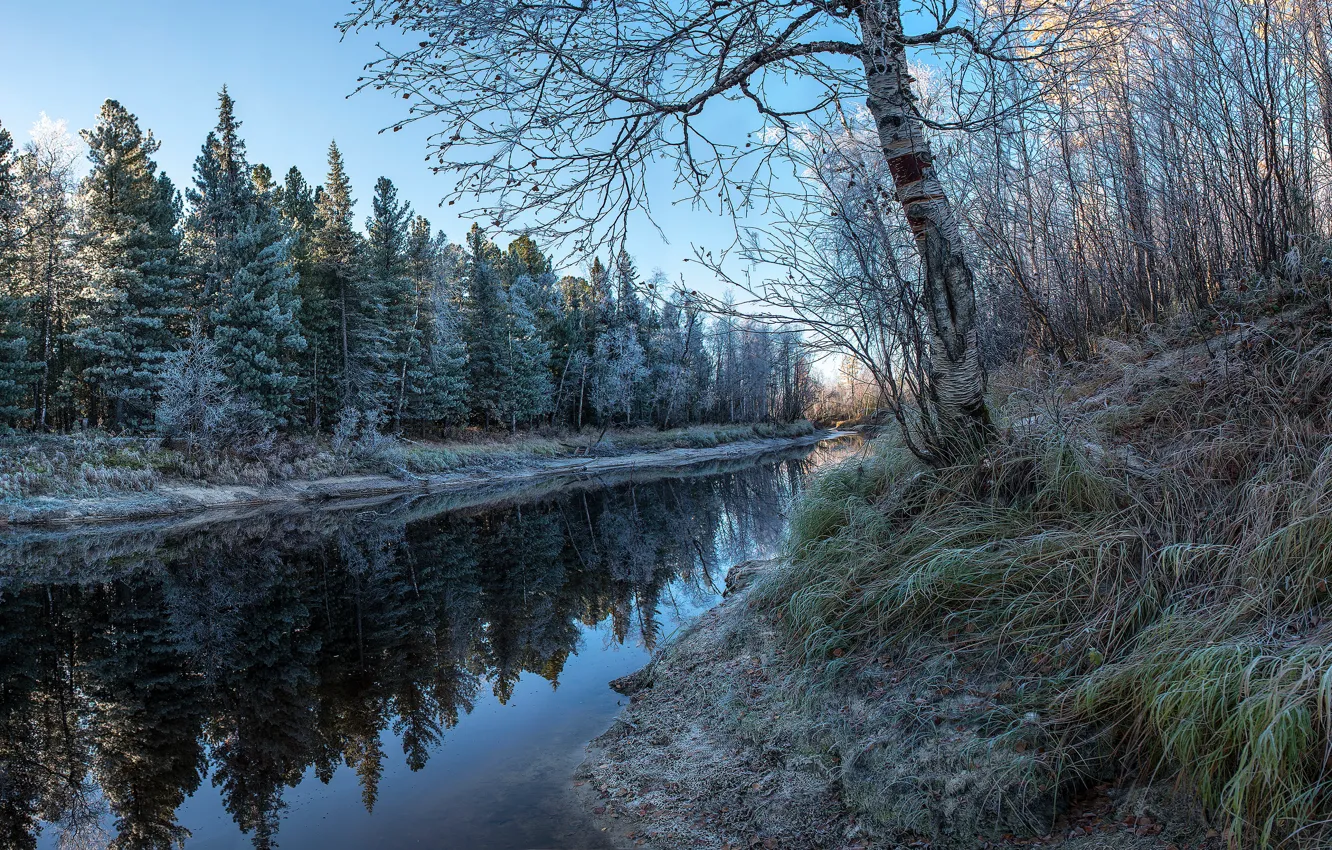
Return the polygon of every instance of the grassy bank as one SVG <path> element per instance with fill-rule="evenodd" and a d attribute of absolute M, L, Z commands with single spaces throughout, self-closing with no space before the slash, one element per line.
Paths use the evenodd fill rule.
<path fill-rule="evenodd" d="M 965 718 L 935 714 L 932 729 L 966 728 L 968 743 L 953 748 L 952 779 L 966 776 L 968 794 L 987 812 L 1008 811 L 1001 830 L 1040 832 L 1066 822 L 1069 802 L 1107 782 L 1176 783 L 1198 802 L 1211 836 L 1236 846 L 1325 846 L 1332 837 L 1332 597 L 1332 318 L 1323 304 L 1198 324 L 1103 346 L 1103 356 L 1089 367 L 1003 376 L 999 403 L 1008 431 L 994 454 L 975 466 L 928 470 L 889 438 L 876 442 L 872 455 L 827 474 L 811 489 L 794 518 L 789 563 L 755 589 L 812 687 L 824 694 L 854 691 L 865 670 L 903 670 L 923 725 L 945 694 L 972 694 Z M 898 776 L 893 795 L 867 793 L 853 801 L 881 834 L 969 842 L 988 817 L 961 818 L 939 810 L 951 799 L 945 775 Z"/>
<path fill-rule="evenodd" d="M 462 431 L 446 442 L 383 438 L 374 442 L 339 446 L 326 439 L 276 440 L 245 453 L 188 454 L 152 438 L 116 437 L 96 432 L 67 435 L 0 435 L 0 502 L 49 496 L 92 497 L 151 491 L 161 485 L 177 483 L 260 486 L 287 481 L 366 473 L 408 476 L 478 469 L 507 468 L 544 459 L 576 456 L 601 457 L 674 448 L 706 448 L 747 440 L 805 436 L 815 432 L 809 421 L 782 424 L 695 426 L 668 430 L 626 429 L 608 432 L 598 441 L 598 431 L 497 436 L 477 431 Z"/>

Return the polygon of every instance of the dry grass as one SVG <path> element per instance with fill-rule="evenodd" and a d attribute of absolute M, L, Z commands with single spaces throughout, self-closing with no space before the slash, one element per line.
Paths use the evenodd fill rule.
<path fill-rule="evenodd" d="M 1271 318 L 1201 323 L 1115 347 L 1102 362 L 1063 372 L 1030 369 L 1004 389 L 1003 419 L 1011 430 L 990 457 L 967 467 L 926 470 L 898 446 L 881 440 L 872 456 L 829 473 L 812 488 L 793 522 L 790 566 L 758 589 L 811 669 L 823 675 L 872 658 L 905 656 L 922 646 L 944 647 L 959 664 L 1007 674 L 1017 683 L 1010 700 L 1016 711 L 1030 713 L 1053 742 L 1043 767 L 1061 776 L 1066 796 L 1111 766 L 1149 777 L 1179 776 L 1223 825 L 1235 846 L 1327 846 L 1332 806 L 1332 631 L 1325 622 L 1332 562 L 1332 324 L 1322 306 L 1306 306 Z"/>
<path fill-rule="evenodd" d="M 160 467 L 173 460 L 172 453 L 164 449 L 158 439 L 116 438 L 95 434 L 82 434 L 70 437 L 24 436 L 11 435 L 0 437 L 0 500 L 28 498 L 59 494 L 96 495 L 112 492 L 141 492 L 153 489 L 161 479 Z"/>
<path fill-rule="evenodd" d="M 676 448 L 712 447 L 750 439 L 804 436 L 815 432 L 811 422 L 802 421 L 788 424 L 704 425 L 660 431 L 651 427 L 609 431 L 599 440 L 596 428 L 577 432 L 524 433 L 510 436 L 463 429 L 444 442 L 422 442 L 384 437 L 368 450 L 338 450 L 326 439 L 273 438 L 250 450 L 190 454 L 171 447 L 158 438 L 116 437 L 93 431 L 67 435 L 0 435 L 0 502 L 47 496 L 86 497 L 149 491 L 166 482 L 261 486 L 283 481 L 370 472 L 392 474 L 428 474 L 480 468 L 504 468 L 543 459 L 575 455 L 604 456 Z"/>

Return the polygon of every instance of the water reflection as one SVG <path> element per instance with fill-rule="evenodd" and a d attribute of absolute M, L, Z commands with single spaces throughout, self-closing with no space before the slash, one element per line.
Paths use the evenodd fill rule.
<path fill-rule="evenodd" d="M 190 531 L 167 525 L 95 534 L 9 534 L 0 546 L 0 845 L 33 848 L 43 824 L 67 846 L 103 845 L 108 831 L 112 847 L 168 847 L 189 838 L 177 810 L 209 781 L 229 816 L 257 847 L 273 846 L 284 811 L 284 793 L 312 775 L 327 783 L 342 765 L 354 771 L 365 811 L 375 810 L 386 763 L 399 758 L 414 771 L 422 769 L 481 698 L 507 702 L 522 674 L 537 674 L 555 687 L 588 628 L 607 621 L 612 641 L 651 645 L 661 637 L 660 613 L 668 601 L 710 599 L 725 564 L 773 548 L 784 529 L 784 507 L 817 456 L 803 455 L 744 469 L 608 486 L 589 481 L 536 500 L 449 510 L 420 500 L 352 511 L 262 517 Z"/>

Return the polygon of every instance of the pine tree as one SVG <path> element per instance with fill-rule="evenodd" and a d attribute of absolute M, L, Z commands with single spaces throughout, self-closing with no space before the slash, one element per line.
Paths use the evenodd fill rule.
<path fill-rule="evenodd" d="M 86 282 L 79 298 L 85 307 L 71 338 L 85 363 L 80 376 L 93 392 L 91 411 L 95 414 L 104 403 L 105 421 L 112 426 L 145 425 L 151 417 L 159 369 L 168 353 L 176 347 L 185 318 L 184 280 L 178 276 L 178 235 L 179 202 L 170 181 L 158 177 L 152 155 L 160 146 L 150 133 L 141 130 L 135 117 L 113 99 L 104 102 L 96 128 L 82 132 L 93 168 L 80 186 L 85 210 L 78 257 Z"/>
<path fill-rule="evenodd" d="M 272 171 L 267 165 L 261 163 L 253 166 L 250 173 L 252 190 L 257 197 L 266 202 L 275 206 L 279 200 L 278 193 L 281 188 L 275 181 Z"/>
<path fill-rule="evenodd" d="M 14 276 L 18 260 L 20 203 L 18 180 L 12 135 L 0 124 L 0 424 L 16 424 L 18 420 L 31 415 L 33 409 L 26 404 L 31 381 L 37 376 L 39 365 L 29 360 L 30 339 L 22 320 L 27 308 L 26 299 L 20 295 Z"/>
<path fill-rule="evenodd" d="M 233 104 L 225 86 L 219 96 L 219 121 L 209 134 L 195 163 L 195 184 L 189 195 L 193 207 L 187 225 L 187 237 L 195 263 L 201 302 L 201 315 L 217 343 L 224 371 L 235 389 L 253 407 L 264 412 L 272 425 L 283 425 L 294 410 L 292 396 L 298 380 L 296 353 L 307 347 L 298 320 L 297 275 L 291 255 L 291 238 L 274 201 L 271 174 L 265 166 L 249 167 Z"/>
<path fill-rule="evenodd" d="M 523 274 L 535 279 L 554 270 L 550 260 L 529 236 L 525 234 L 520 236 L 510 243 L 505 253 L 504 274 L 506 287 Z"/>

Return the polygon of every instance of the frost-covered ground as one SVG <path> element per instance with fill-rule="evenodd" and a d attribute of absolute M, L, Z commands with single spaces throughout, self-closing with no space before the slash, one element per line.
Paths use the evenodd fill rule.
<path fill-rule="evenodd" d="M 753 562 L 736 567 L 727 583 L 737 591 L 667 647 L 648 668 L 613 684 L 630 696 L 630 703 L 608 730 L 594 741 L 574 780 L 576 795 L 618 846 L 660 848 L 840 848 L 1062 846 L 1073 850 L 1201 847 L 1213 844 L 1191 805 L 1160 789 L 1095 786 L 1079 799 L 1055 803 L 1048 788 L 1031 781 L 1036 750 L 996 734 L 991 723 L 1006 684 L 978 671 L 955 668 L 942 653 L 909 664 L 875 665 L 829 688 L 810 688 L 795 664 L 782 652 L 774 625 L 752 603 L 744 586 L 765 564 Z"/>
<path fill-rule="evenodd" d="M 309 462 L 270 476 L 262 467 L 249 476 L 191 474 L 178 454 L 153 441 L 98 438 L 13 439 L 0 458 L 0 522 L 18 523 L 122 520 L 222 508 L 230 509 L 288 502 L 323 502 L 514 485 L 561 476 L 620 473 L 636 469 L 671 468 L 746 456 L 823 439 L 828 435 L 805 422 L 784 425 L 732 426 L 610 433 L 598 442 L 596 435 L 443 443 L 396 441 L 373 457 L 334 456 L 325 451 L 315 452 Z"/>

